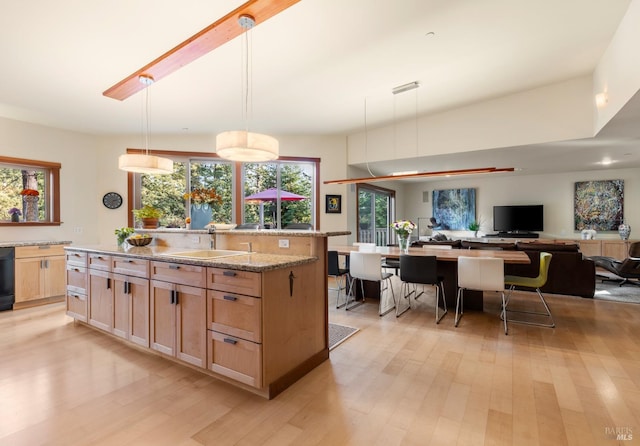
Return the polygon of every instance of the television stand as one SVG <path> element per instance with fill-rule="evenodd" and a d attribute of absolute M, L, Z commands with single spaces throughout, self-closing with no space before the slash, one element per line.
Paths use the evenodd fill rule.
<path fill-rule="evenodd" d="M 539 234 L 537 233 L 525 231 L 511 231 L 507 232 L 499 232 L 496 234 L 489 235 L 492 237 L 509 238 L 539 238 Z"/>

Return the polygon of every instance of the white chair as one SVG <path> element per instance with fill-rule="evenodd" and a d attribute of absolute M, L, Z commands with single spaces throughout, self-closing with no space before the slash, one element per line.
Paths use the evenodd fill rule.
<path fill-rule="evenodd" d="M 381 255 L 380 253 L 354 251 L 350 253 L 350 261 L 349 268 L 351 279 L 345 309 L 349 310 L 363 303 L 365 299 L 364 292 L 363 280 L 379 282 L 380 290 L 379 316 L 383 316 L 395 308 L 397 304 L 391 281 L 393 274 L 382 271 L 381 264 Z M 390 290 L 392 295 L 393 303 L 392 307 L 383 311 L 384 292 Z M 356 303 L 355 292 L 355 283 L 356 279 L 360 280 L 362 296 L 362 300 Z M 352 296 L 354 304 L 349 306 Z"/>
<path fill-rule="evenodd" d="M 458 259 L 458 289 L 456 307 L 455 326 L 457 327 L 460 319 L 463 313 L 464 297 L 464 290 L 493 291 L 501 293 L 502 301 L 502 308 L 506 307 L 505 299 L 504 262 L 503 258 L 483 257 L 470 257 L 460 256 Z M 505 335 L 508 334 L 506 318 L 504 320 L 504 327 Z"/>
<path fill-rule="evenodd" d="M 376 248 L 376 244 L 374 243 L 373 243 L 354 242 L 353 245 L 354 246 L 358 247 L 358 250 L 364 252 L 374 252 Z"/>

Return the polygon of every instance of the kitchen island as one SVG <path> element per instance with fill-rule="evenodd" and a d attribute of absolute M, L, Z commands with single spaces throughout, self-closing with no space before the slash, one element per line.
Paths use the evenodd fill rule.
<path fill-rule="evenodd" d="M 329 234 L 309 231 L 302 234 L 287 232 L 263 234 L 201 234 L 202 238 L 218 248 L 210 253 L 232 251 L 232 255 L 208 258 L 188 256 L 190 251 L 183 246 L 171 246 L 171 241 L 159 230 L 154 232 L 154 244 L 145 247 L 77 246 L 65 248 L 67 267 L 67 313 L 81 323 L 122 339 L 135 347 L 199 369 L 204 372 L 267 398 L 272 398 L 328 358 L 328 317 L 326 247 Z M 289 245 L 279 252 L 273 245 Z M 199 245 L 192 252 L 204 251 Z"/>

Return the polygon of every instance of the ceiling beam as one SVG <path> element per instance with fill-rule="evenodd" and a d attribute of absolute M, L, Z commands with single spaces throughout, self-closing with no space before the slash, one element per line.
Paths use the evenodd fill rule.
<path fill-rule="evenodd" d="M 425 172 L 397 175 L 388 175 L 373 177 L 354 178 L 348 179 L 323 181 L 324 184 L 345 184 L 368 183 L 380 181 L 390 181 L 404 179 L 411 179 L 431 177 L 466 175 L 505 172 L 513 172 L 516 168 L 505 168 L 487 167 L 485 168 L 464 169 L 429 172 Z"/>
<path fill-rule="evenodd" d="M 257 25 L 276 15 L 301 0 L 250 0 L 199 32 L 130 75 L 103 92 L 103 95 L 114 99 L 123 100 L 147 87 L 137 79 L 142 75 L 151 76 L 155 82 L 240 35 L 245 31 L 238 23 L 238 18 L 242 15 L 248 14 L 254 18 Z"/>

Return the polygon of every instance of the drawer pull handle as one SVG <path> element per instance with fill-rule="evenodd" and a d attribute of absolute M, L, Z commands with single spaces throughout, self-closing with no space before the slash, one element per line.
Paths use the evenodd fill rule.
<path fill-rule="evenodd" d="M 224 276 L 235 277 L 236 275 L 237 274 L 233 271 L 224 271 L 223 274 Z"/>
<path fill-rule="evenodd" d="M 128 259 L 130 260 L 125 261 L 128 263 L 132 263 L 135 261 Z"/>
<path fill-rule="evenodd" d="M 228 295 L 224 295 L 223 298 L 224 300 L 231 301 L 236 301 L 237 299 L 237 297 Z"/>
<path fill-rule="evenodd" d="M 39 249 L 50 249 L 50 246 L 46 245 L 41 245 L 40 244 Z"/>
<path fill-rule="evenodd" d="M 230 344 L 234 345 L 237 344 L 237 340 L 230 338 L 224 338 L 224 342 Z"/>
<path fill-rule="evenodd" d="M 179 269 L 179 265 L 175 265 L 171 264 L 170 266 L 169 264 L 169 269 L 177 270 Z"/>
<path fill-rule="evenodd" d="M 73 268 L 73 271 L 78 272 L 80 272 L 79 268 Z"/>

